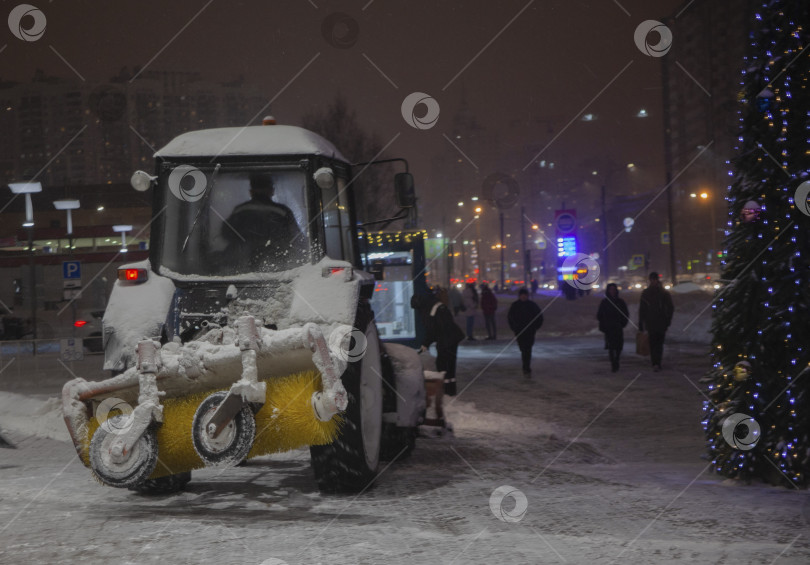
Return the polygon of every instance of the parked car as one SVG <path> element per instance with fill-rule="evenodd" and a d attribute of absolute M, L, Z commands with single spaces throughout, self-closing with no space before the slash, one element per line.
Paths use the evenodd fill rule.
<path fill-rule="evenodd" d="M 76 331 L 75 336 L 83 339 L 83 346 L 89 353 L 103 353 L 103 346 L 102 319 L 104 314 L 104 310 L 83 310 L 78 312 L 74 324 Z"/>

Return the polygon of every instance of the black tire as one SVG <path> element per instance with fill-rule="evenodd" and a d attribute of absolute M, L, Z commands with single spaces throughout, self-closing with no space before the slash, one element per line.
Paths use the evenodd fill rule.
<path fill-rule="evenodd" d="M 404 460 L 409 456 L 415 447 L 415 443 L 417 434 L 417 429 L 412 427 L 399 427 L 392 423 L 385 423 L 383 428 L 380 452 L 380 459 L 383 461 Z"/>
<path fill-rule="evenodd" d="M 255 417 L 249 406 L 244 406 L 216 439 L 209 439 L 205 429 L 212 414 L 229 393 L 221 391 L 209 395 L 200 405 L 195 414 L 192 426 L 192 438 L 195 450 L 201 458 L 207 465 L 218 466 L 235 466 L 247 457 L 255 439 L 256 431 Z"/>
<path fill-rule="evenodd" d="M 158 456 L 158 445 L 155 430 L 150 427 L 136 442 L 127 461 L 120 463 L 113 462 L 109 455 L 112 443 L 119 435 L 114 431 L 126 429 L 126 420 L 128 416 L 118 415 L 110 419 L 111 426 L 100 426 L 95 433 L 90 443 L 89 454 L 91 468 L 95 476 L 102 482 L 110 486 L 125 488 L 141 483 L 149 477 L 156 467 Z"/>
<path fill-rule="evenodd" d="M 127 488 L 140 494 L 153 495 L 172 494 L 184 490 L 186 486 L 191 480 L 191 471 L 161 477 L 154 479 L 149 479 Z"/>
<path fill-rule="evenodd" d="M 348 406 L 342 417 L 344 421 L 339 438 L 329 445 L 311 447 L 311 462 L 320 491 L 331 493 L 359 492 L 368 488 L 375 479 L 379 461 L 379 453 L 382 430 L 382 385 L 380 361 L 380 345 L 371 310 L 367 308 L 358 311 L 355 327 L 364 332 L 367 342 L 367 348 L 362 358 L 349 364 L 341 378 L 348 395 Z"/>

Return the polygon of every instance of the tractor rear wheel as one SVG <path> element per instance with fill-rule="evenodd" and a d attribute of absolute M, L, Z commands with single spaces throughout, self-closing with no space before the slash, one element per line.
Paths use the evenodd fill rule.
<path fill-rule="evenodd" d="M 355 326 L 364 333 L 366 340 L 366 350 L 359 360 L 349 363 L 341 378 L 348 395 L 348 406 L 342 416 L 344 421 L 340 435 L 332 444 L 310 447 L 312 465 L 320 490 L 324 492 L 360 492 L 369 487 L 374 481 L 379 463 L 380 445 L 382 430 L 382 377 L 380 357 L 380 345 L 371 310 L 359 310 Z M 352 352 L 357 344 L 352 344 Z"/>

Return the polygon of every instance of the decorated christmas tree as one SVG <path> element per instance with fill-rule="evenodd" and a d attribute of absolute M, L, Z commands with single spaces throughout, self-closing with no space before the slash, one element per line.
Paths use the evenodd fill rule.
<path fill-rule="evenodd" d="M 714 470 L 728 477 L 807 486 L 810 478 L 810 215 L 807 198 L 810 176 L 810 3 L 790 0 L 772 0 L 759 6 L 752 24 L 748 54 L 744 61 L 739 102 L 740 129 L 727 197 L 729 208 L 726 244 L 727 255 L 722 276 L 725 284 L 714 299 L 713 337 L 713 369 L 707 377 L 709 388 L 703 422 Z"/>

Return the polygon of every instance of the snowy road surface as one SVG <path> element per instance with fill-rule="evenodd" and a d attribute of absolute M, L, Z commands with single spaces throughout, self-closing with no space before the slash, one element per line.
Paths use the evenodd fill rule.
<path fill-rule="evenodd" d="M 611 375 L 600 336 L 544 337 L 541 330 L 534 358 L 535 379 L 526 382 L 521 375 L 518 349 L 504 340 L 461 346 L 458 396 L 446 406 L 456 433 L 438 438 L 420 438 L 412 457 L 383 468 L 375 487 L 357 496 L 322 495 L 316 490 L 306 450 L 252 461 L 244 467 L 196 472 L 187 492 L 175 496 L 145 497 L 98 485 L 78 460 L 59 422 L 57 378 L 50 376 L 35 390 L 36 374 L 0 374 L 0 398 L 0 426 L 19 449 L 0 449 L 0 563 L 81 563 L 388 564 L 609 564 L 810 564 L 810 496 L 804 491 L 728 481 L 708 472 L 702 449 L 700 377 L 707 366 L 706 346 L 681 342 L 667 345 L 663 373 L 649 371 L 648 361 L 626 351 L 621 372 Z M 497 494 L 511 490 L 499 506 Z M 525 515 L 514 506 L 525 499 Z"/>

